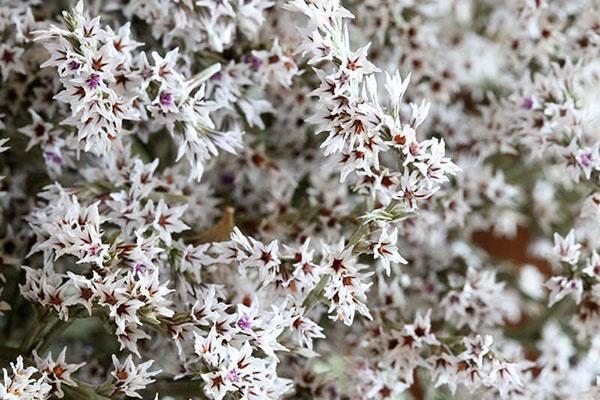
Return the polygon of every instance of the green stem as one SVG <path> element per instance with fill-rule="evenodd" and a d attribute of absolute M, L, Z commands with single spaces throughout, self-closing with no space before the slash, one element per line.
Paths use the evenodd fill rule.
<path fill-rule="evenodd" d="M 368 223 L 364 223 L 360 225 L 359 226 L 351 237 L 347 245 L 347 249 L 355 246 L 369 233 L 369 225 Z"/>
<path fill-rule="evenodd" d="M 33 328 L 29 330 L 22 343 L 20 347 L 23 354 L 28 354 L 33 349 L 33 345 L 41 333 L 45 328 L 51 319 L 52 315 L 48 310 L 44 310 L 41 316 L 37 320 Z"/>
<path fill-rule="evenodd" d="M 326 286 L 330 279 L 329 275 L 323 275 L 318 283 L 309 293 L 303 302 L 301 306 L 305 308 L 305 315 L 317 304 L 321 301 L 325 286 Z"/>
<path fill-rule="evenodd" d="M 97 393 L 96 392 L 96 386 L 91 384 L 74 379 L 78 387 L 72 387 L 64 385 L 62 386 L 66 399 L 85 400 L 110 400 L 110 398 Z M 6 346 L 0 345 L 0 360 L 4 365 L 15 361 L 20 354 L 20 349 Z M 23 356 L 24 365 L 35 365 L 29 357 Z"/>
<path fill-rule="evenodd" d="M 147 386 L 142 392 L 143 398 L 152 398 L 157 392 L 162 396 L 170 396 L 188 398 L 193 398 L 203 400 L 209 399 L 203 394 L 203 381 L 197 380 L 182 379 L 177 381 L 171 381 L 159 380 Z"/>
<path fill-rule="evenodd" d="M 73 322 L 73 318 L 67 321 L 57 320 L 38 343 L 36 348 L 40 355 L 42 355 L 46 353 L 51 345 L 58 339 L 71 324 Z"/>
<path fill-rule="evenodd" d="M 65 394 L 65 399 L 84 400 L 110 400 L 110 398 L 99 394 L 95 392 L 95 386 L 89 384 L 81 381 L 77 381 L 77 387 L 72 387 L 64 385 L 62 387 Z"/>
<path fill-rule="evenodd" d="M 17 348 L 13 348 L 8 346 L 0 345 L 0 360 L 4 361 L 6 364 L 10 362 L 15 361 L 16 359 L 20 354 L 20 350 Z"/>

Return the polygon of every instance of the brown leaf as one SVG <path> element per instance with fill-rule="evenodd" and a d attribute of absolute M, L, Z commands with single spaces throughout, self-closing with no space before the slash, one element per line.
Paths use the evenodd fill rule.
<path fill-rule="evenodd" d="M 216 224 L 204 232 L 200 233 L 195 241 L 195 244 L 200 244 L 214 242 L 218 242 L 225 241 L 230 239 L 231 232 L 234 226 L 234 209 L 230 207 L 227 207 L 223 215 Z"/>

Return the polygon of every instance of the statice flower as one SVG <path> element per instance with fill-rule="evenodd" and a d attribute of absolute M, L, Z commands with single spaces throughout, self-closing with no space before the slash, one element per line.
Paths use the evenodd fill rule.
<path fill-rule="evenodd" d="M 600 141 L 597 128 L 600 117 L 600 8 L 595 0 L 400 0 L 82 0 L 74 3 L 33 0 L 3 0 L 0 5 L 0 356 L 3 369 L 1 399 L 290 400 L 426 399 L 581 399 L 598 397 L 600 369 Z"/>
<path fill-rule="evenodd" d="M 43 377 L 39 377 L 39 371 L 34 367 L 24 367 L 23 359 L 20 355 L 14 364 L 12 361 L 10 364 L 11 372 L 3 368 L 3 381 L 0 385 L 0 395 L 7 400 L 15 400 L 24 398 L 28 399 L 37 400 L 47 399 L 50 395 L 52 388 Z"/>
<path fill-rule="evenodd" d="M 52 354 L 49 354 L 44 358 L 39 357 L 35 350 L 33 353 L 34 359 L 38 369 L 43 373 L 44 380 L 52 387 L 52 392 L 56 397 L 60 398 L 64 397 L 64 393 L 60 385 L 77 386 L 76 382 L 71 377 L 71 375 L 86 363 L 76 364 L 69 364 L 65 362 L 67 348 L 65 347 L 56 360 L 53 359 Z"/>
<path fill-rule="evenodd" d="M 123 136 L 128 134 L 128 121 L 143 121 L 165 127 L 176 138 L 179 147 L 177 159 L 186 158 L 190 165 L 190 178 L 199 179 L 204 171 L 204 166 L 208 159 L 217 154 L 217 147 L 233 153 L 238 146 L 241 134 L 231 137 L 216 131 L 209 113 L 220 106 L 205 100 L 203 82 L 220 68 L 218 63 L 189 79 L 175 69 L 179 54 L 177 48 L 162 56 L 153 51 L 151 55 L 153 63 L 149 62 L 146 53 L 135 50 L 144 44 L 131 39 L 130 23 L 125 24 L 116 33 L 109 27 L 102 28 L 99 17 L 91 18 L 84 13 L 83 2 L 79 2 L 72 13 L 63 12 L 64 29 L 53 25 L 49 29 L 36 32 L 36 40 L 42 42 L 50 54 L 50 58 L 40 67 L 56 67 L 64 90 L 56 95 L 56 99 L 69 105 L 72 114 L 61 124 L 73 126 L 77 133 L 74 147 L 102 156 L 123 146 Z M 26 129 L 23 133 L 31 135 Z"/>
<path fill-rule="evenodd" d="M 150 361 L 146 362 L 139 365 L 135 365 L 130 354 L 123 363 L 117 357 L 113 355 L 112 358 L 114 369 L 111 374 L 115 382 L 115 387 L 112 396 L 118 396 L 123 394 L 129 397 L 134 397 L 143 398 L 136 391 L 155 381 L 152 377 L 160 373 L 160 371 L 148 371 L 154 362 Z"/>

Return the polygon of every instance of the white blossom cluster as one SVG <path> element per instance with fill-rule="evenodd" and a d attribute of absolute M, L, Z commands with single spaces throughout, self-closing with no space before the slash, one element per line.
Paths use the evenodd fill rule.
<path fill-rule="evenodd" d="M 348 400 L 371 399 L 600 399 L 600 187 L 600 3 L 595 0 L 89 0 L 78 1 L 0 0 L 0 369 L 0 399 L 158 399 L 257 400 L 296 399 Z"/>

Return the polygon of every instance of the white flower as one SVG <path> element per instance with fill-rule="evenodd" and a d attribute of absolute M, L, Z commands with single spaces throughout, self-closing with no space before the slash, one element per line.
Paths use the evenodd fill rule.
<path fill-rule="evenodd" d="M 45 122 L 33 109 L 29 109 L 32 119 L 32 124 L 26 126 L 19 129 L 19 131 L 29 137 L 29 142 L 27 146 L 26 150 L 30 150 L 34 146 L 41 143 L 45 145 L 48 141 L 55 140 L 56 132 L 53 132 L 53 124 Z"/>
<path fill-rule="evenodd" d="M 22 58 L 24 52 L 22 48 L 13 45 L 9 43 L 3 43 L 0 47 L 0 71 L 3 81 L 7 81 L 9 77 L 10 72 L 13 71 L 23 74 L 25 73 L 25 70 Z"/>
<path fill-rule="evenodd" d="M 17 356 L 16 363 L 10 362 L 11 372 L 3 368 L 3 380 L 0 384 L 0 395 L 3 399 L 12 400 L 26 399 L 37 400 L 44 400 L 50 397 L 52 388 L 46 381 L 44 377 L 34 378 L 33 375 L 39 372 L 35 367 L 24 367 L 22 356 Z"/>
<path fill-rule="evenodd" d="M 222 339 L 217 335 L 216 328 L 214 325 L 210 330 L 206 337 L 201 337 L 198 333 L 194 332 L 194 349 L 195 353 L 211 366 L 217 366 L 224 355 L 223 354 L 225 349 L 222 343 Z"/>
<path fill-rule="evenodd" d="M 549 301 L 549 306 L 551 306 L 563 299 L 566 295 L 572 294 L 576 303 L 580 304 L 583 293 L 583 283 L 581 279 L 577 278 L 570 279 L 563 276 L 555 276 L 547 281 L 545 286 L 550 290 Z"/>
<path fill-rule="evenodd" d="M 306 348 L 311 351 L 313 350 L 313 339 L 324 338 L 326 337 L 323 333 L 323 328 L 313 321 L 303 315 L 304 313 L 304 309 L 300 308 L 294 310 L 294 314 L 292 316 L 292 330 L 297 343 L 301 346 Z"/>
<path fill-rule="evenodd" d="M 439 342 L 431 331 L 431 324 L 430 320 L 431 310 L 430 308 L 423 317 L 418 311 L 413 324 L 405 325 L 403 331 L 404 335 L 412 337 L 415 347 L 420 347 L 424 345 L 438 345 Z"/>
<path fill-rule="evenodd" d="M 115 387 L 112 395 L 125 395 L 131 397 L 143 398 L 136 392 L 144 388 L 149 384 L 156 380 L 152 378 L 161 372 L 160 370 L 156 371 L 148 371 L 154 362 L 151 360 L 138 365 L 135 365 L 130 354 L 123 363 L 114 355 L 112 355 L 112 359 L 114 368 L 111 374 L 113 376 Z"/>
<path fill-rule="evenodd" d="M 463 343 L 466 348 L 466 350 L 458 356 L 463 360 L 469 360 L 475 362 L 478 367 L 481 368 L 483 364 L 483 359 L 486 354 L 490 351 L 493 339 L 490 335 L 485 335 L 483 338 L 481 335 L 477 335 L 474 337 L 466 337 L 463 339 Z"/>
<path fill-rule="evenodd" d="M 398 232 L 397 228 L 391 229 L 388 225 L 382 229 L 378 242 L 370 244 L 372 248 L 375 259 L 380 259 L 386 274 L 390 275 L 390 262 L 405 264 L 408 262 L 400 255 L 396 244 L 398 236 Z"/>
<path fill-rule="evenodd" d="M 168 245 L 170 245 L 172 241 L 171 233 L 178 233 L 190 228 L 180 220 L 187 207 L 187 205 L 172 207 L 169 206 L 161 199 L 158 204 L 154 213 L 155 215 L 153 225 L 154 229 L 158 232 L 160 238 Z"/>
<path fill-rule="evenodd" d="M 595 251 L 594 251 L 589 259 L 588 258 L 587 267 L 582 271 L 586 274 L 591 277 L 600 278 L 600 255 Z"/>
<path fill-rule="evenodd" d="M 553 250 L 555 254 L 559 257 L 561 261 L 571 264 L 575 264 L 579 261 L 580 251 L 581 245 L 575 242 L 575 232 L 572 228 L 564 238 L 557 233 L 554 234 L 554 246 Z"/>
<path fill-rule="evenodd" d="M 491 379 L 495 386 L 499 388 L 500 395 L 503 397 L 507 396 L 509 390 L 515 389 L 524 386 L 521 377 L 523 373 L 522 369 L 529 367 L 529 363 L 519 364 L 521 363 L 503 362 L 496 362 L 491 375 Z"/>
<path fill-rule="evenodd" d="M 366 304 L 367 298 L 366 293 L 373 283 L 366 280 L 374 273 L 361 273 L 354 266 L 351 270 L 345 267 L 341 267 L 336 273 L 332 275 L 330 280 L 325 288 L 325 298 L 330 301 L 329 311 L 331 320 L 341 320 L 347 325 L 351 325 L 357 312 L 369 319 L 373 319 Z"/>
<path fill-rule="evenodd" d="M 529 296 L 535 299 L 540 299 L 544 297 L 544 288 L 543 290 L 544 277 L 537 267 L 530 265 L 526 265 L 521 268 L 519 278 L 519 287 Z"/>
<path fill-rule="evenodd" d="M 61 352 L 59 357 L 54 361 L 51 352 L 44 358 L 39 357 L 34 349 L 33 354 L 34 360 L 38 370 L 42 372 L 45 383 L 46 381 L 52 388 L 53 394 L 60 398 L 65 397 L 61 386 L 62 384 L 73 387 L 77 386 L 76 382 L 71 377 L 71 375 L 80 368 L 85 365 L 85 363 L 77 364 L 67 364 L 65 360 L 66 354 L 66 346 Z"/>

